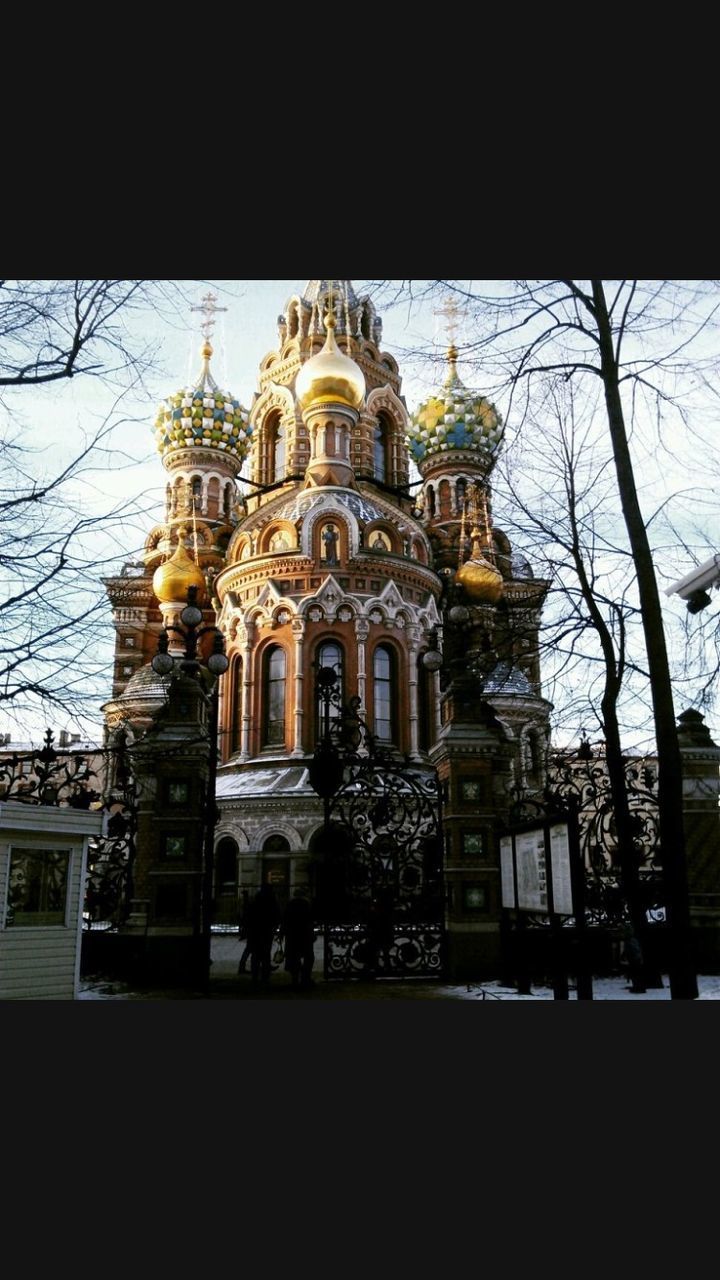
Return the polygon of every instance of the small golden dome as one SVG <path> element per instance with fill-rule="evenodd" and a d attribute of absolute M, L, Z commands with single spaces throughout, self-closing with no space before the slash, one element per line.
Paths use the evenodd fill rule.
<path fill-rule="evenodd" d="M 468 599 L 473 602 L 494 604 L 499 600 L 503 592 L 503 579 L 501 574 L 490 562 L 480 555 L 475 555 L 462 566 L 456 575 L 456 582 L 461 584 Z"/>
<path fill-rule="evenodd" d="M 321 351 L 304 363 L 297 376 L 294 393 L 302 411 L 313 404 L 334 402 L 348 405 L 358 411 L 365 400 L 366 387 L 364 375 L 358 365 L 338 348 L 334 335 L 335 319 L 330 313 L 326 319 L 327 338 Z"/>
<path fill-rule="evenodd" d="M 179 532 L 178 546 L 172 556 L 156 569 L 152 579 L 153 592 L 160 603 L 186 603 L 188 587 L 197 586 L 200 597 L 204 592 L 206 583 L 201 570 L 189 555 L 182 541 L 186 531 L 183 527 Z"/>

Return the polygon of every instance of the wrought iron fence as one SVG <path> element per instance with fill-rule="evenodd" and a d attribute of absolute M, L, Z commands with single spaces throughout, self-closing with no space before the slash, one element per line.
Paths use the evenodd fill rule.
<path fill-rule="evenodd" d="M 511 822 L 556 813 L 559 817 L 571 811 L 577 813 L 581 856 L 585 875 L 585 922 L 592 926 L 620 926 L 627 918 L 628 909 L 623 890 L 610 780 L 604 755 L 580 751 L 575 753 L 555 752 L 551 757 L 544 791 L 540 795 L 519 794 L 511 810 Z M 647 760 L 628 757 L 624 760 L 626 791 L 631 818 L 633 855 L 637 872 L 638 894 L 649 925 L 663 923 L 665 918 L 663 891 L 656 770 Z M 548 925 L 547 917 L 530 915 L 527 922 L 532 925 Z M 563 924 L 573 926 L 573 918 L 568 916 Z"/>
<path fill-rule="evenodd" d="M 104 817 L 102 834 L 89 839 L 83 924 L 86 929 L 111 927 L 121 922 L 129 907 L 135 832 L 134 784 L 129 764 L 124 733 L 118 734 L 112 747 L 89 752 L 67 751 L 55 748 L 53 731 L 47 729 L 42 747 L 26 752 L 12 752 L 0 758 L 0 799 L 32 805 L 102 811 Z"/>

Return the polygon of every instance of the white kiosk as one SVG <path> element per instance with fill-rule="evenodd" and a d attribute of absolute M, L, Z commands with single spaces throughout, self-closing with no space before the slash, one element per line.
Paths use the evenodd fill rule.
<path fill-rule="evenodd" d="M 88 843 L 90 836 L 101 833 L 103 817 L 99 812 L 7 801 L 0 803 L 0 1000 L 73 1000 L 77 994 L 79 980 L 83 905 Z"/>

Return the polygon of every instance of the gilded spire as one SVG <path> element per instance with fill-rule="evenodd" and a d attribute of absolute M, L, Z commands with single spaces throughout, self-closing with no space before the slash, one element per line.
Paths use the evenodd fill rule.
<path fill-rule="evenodd" d="M 457 370 L 458 349 L 455 342 L 461 309 L 453 296 L 448 295 L 440 306 L 435 310 L 435 314 L 445 318 L 445 327 L 449 341 L 447 352 L 447 358 L 449 369 L 443 385 L 447 387 L 459 382 Z"/>

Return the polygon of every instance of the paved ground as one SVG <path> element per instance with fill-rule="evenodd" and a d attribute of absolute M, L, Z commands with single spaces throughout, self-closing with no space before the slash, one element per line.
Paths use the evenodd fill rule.
<path fill-rule="evenodd" d="M 376 981 L 324 982 L 322 975 L 322 940 L 317 940 L 314 986 L 307 991 L 293 991 L 289 975 L 281 968 L 274 969 L 268 984 L 254 986 L 248 973 L 238 976 L 237 967 L 243 948 L 236 935 L 214 935 L 210 990 L 207 996 L 199 992 L 180 990 L 133 990 L 125 984 L 90 978 L 82 981 L 78 999 L 91 1000 L 243 999 L 256 1000 L 404 1000 L 514 1000 L 533 1001 L 554 999 L 552 989 L 546 986 L 534 986 L 530 994 L 519 995 L 516 989 L 495 982 L 454 984 L 439 981 L 407 980 L 402 982 L 380 979 Z M 630 993 L 625 976 L 594 978 L 594 1000 L 631 1000 L 636 1003 L 645 1001 L 671 1000 L 667 977 L 662 988 L 640 994 Z M 701 999 L 720 999 L 720 977 L 698 977 Z M 569 1000 L 577 999 L 576 992 L 571 988 Z"/>

